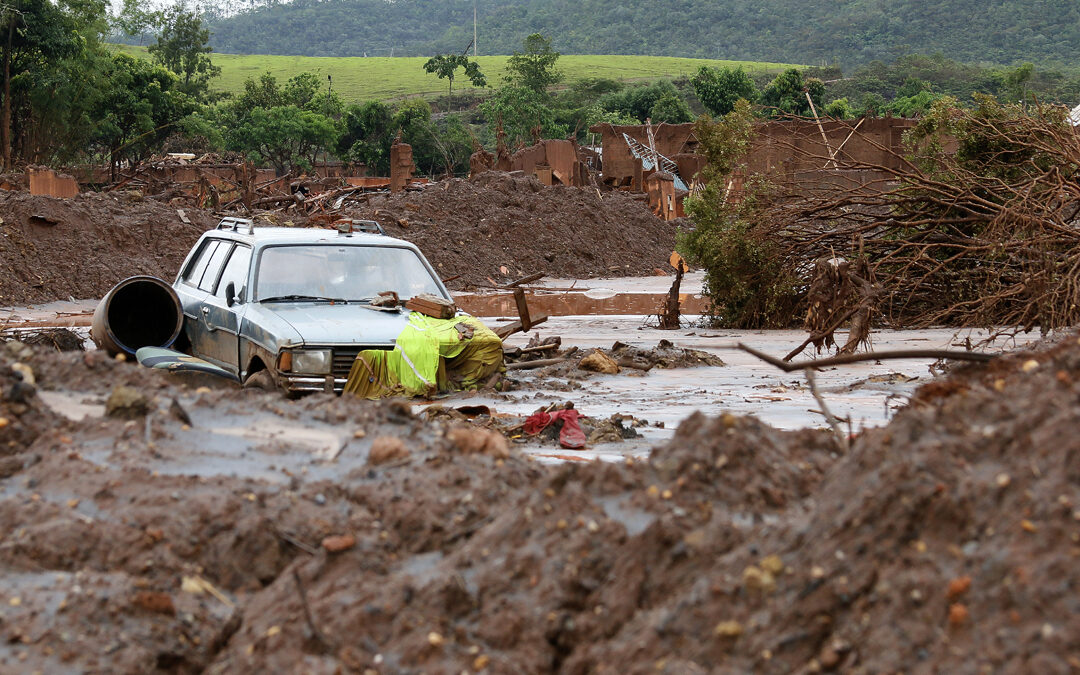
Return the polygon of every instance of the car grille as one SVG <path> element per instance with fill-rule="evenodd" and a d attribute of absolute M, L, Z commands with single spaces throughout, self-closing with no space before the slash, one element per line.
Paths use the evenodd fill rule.
<path fill-rule="evenodd" d="M 343 379 L 347 378 L 351 370 L 353 364 L 359 352 L 366 349 L 390 349 L 393 347 L 369 346 L 365 347 L 359 346 L 354 347 L 334 347 L 332 350 L 332 373 L 335 378 Z"/>
<path fill-rule="evenodd" d="M 347 378 L 357 355 L 361 351 L 360 347 L 355 347 L 344 348 L 336 347 L 333 349 L 332 366 L 332 373 L 335 378 Z"/>

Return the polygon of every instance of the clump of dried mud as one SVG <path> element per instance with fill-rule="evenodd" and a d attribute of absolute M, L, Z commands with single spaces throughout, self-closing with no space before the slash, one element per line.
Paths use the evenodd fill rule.
<path fill-rule="evenodd" d="M 368 204 L 348 209 L 349 216 L 377 220 L 390 235 L 415 242 L 444 277 L 460 275 L 453 287 L 488 284 L 488 278 L 501 282 L 536 272 L 564 278 L 647 275 L 666 264 L 674 248 L 676 228 L 655 216 L 644 202 L 622 192 L 598 192 L 596 188 L 545 187 L 532 177 L 489 171 L 468 180 L 456 179 L 433 184 L 421 191 L 373 196 Z"/>
<path fill-rule="evenodd" d="M 862 433 L 845 452 L 828 432 L 783 432 L 746 417 L 694 415 L 646 461 L 540 466 L 515 453 L 498 436 L 458 421 L 422 422 L 401 402 L 372 403 L 321 395 L 290 403 L 266 392 L 192 390 L 153 373 L 142 388 L 156 403 L 150 421 L 97 418 L 46 429 L 15 455 L 27 461 L 0 485 L 0 572 L 5 642 L 0 647 L 0 668 L 126 672 L 626 673 L 953 672 L 1069 672 L 1077 667 L 1080 507 L 1080 344 L 1073 335 L 1035 351 L 1006 356 L 929 384 L 885 427 Z M 166 401 L 180 396 L 190 411 L 229 417 L 253 411 L 357 432 L 334 461 L 343 468 L 334 474 L 283 469 L 292 446 L 276 440 L 262 451 L 282 458 L 277 480 L 237 466 L 206 475 L 188 467 L 217 460 L 198 449 L 199 430 L 170 417 Z M 131 365 L 36 350 L 31 361 L 44 387 L 96 396 L 143 373 Z"/>
<path fill-rule="evenodd" d="M 47 430 L 61 424 L 61 420 L 38 399 L 34 371 L 26 362 L 35 354 L 32 348 L 17 341 L 0 342 L 0 477 L 6 477 L 18 471 L 22 465 L 21 460 L 12 456 L 22 452 Z"/>
<path fill-rule="evenodd" d="M 100 297 L 121 280 L 132 275 L 146 274 L 171 280 L 191 247 L 202 232 L 215 226 L 217 221 L 209 213 L 196 209 L 184 209 L 190 224 L 183 223 L 175 207 L 143 198 L 136 193 L 99 194 L 85 193 L 68 200 L 34 195 L 25 192 L 0 191 L 0 301 L 0 306 Z"/>

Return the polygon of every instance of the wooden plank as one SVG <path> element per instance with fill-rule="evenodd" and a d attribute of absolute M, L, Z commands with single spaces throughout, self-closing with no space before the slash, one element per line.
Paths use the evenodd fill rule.
<path fill-rule="evenodd" d="M 524 290 L 516 288 L 513 293 L 518 313 L 521 320 L 522 330 L 526 331 L 530 330 L 533 324 L 530 317 L 527 301 L 525 297 Z"/>
<path fill-rule="evenodd" d="M 539 273 L 535 273 L 503 285 L 502 288 L 509 289 L 524 285 L 541 279 L 547 274 L 539 271 Z"/>

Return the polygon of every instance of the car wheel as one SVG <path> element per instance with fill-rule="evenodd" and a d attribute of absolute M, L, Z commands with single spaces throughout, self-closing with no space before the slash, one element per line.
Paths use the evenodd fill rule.
<path fill-rule="evenodd" d="M 259 371 L 252 375 L 244 382 L 243 387 L 246 389 L 261 389 L 267 391 L 277 391 L 278 387 L 276 382 L 269 370 L 264 370 Z"/>

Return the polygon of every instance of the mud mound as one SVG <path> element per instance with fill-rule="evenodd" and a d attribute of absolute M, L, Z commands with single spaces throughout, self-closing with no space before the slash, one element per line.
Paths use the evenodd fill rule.
<path fill-rule="evenodd" d="M 373 196 L 367 205 L 349 210 L 349 216 L 378 220 L 390 235 L 416 243 L 444 278 L 459 275 L 452 287 L 489 283 L 488 278 L 503 282 L 538 271 L 564 278 L 581 278 L 651 274 L 655 268 L 665 266 L 674 247 L 676 228 L 656 217 L 643 202 L 621 192 L 599 193 L 595 188 L 543 187 L 535 178 L 498 172 L 484 172 L 472 180 L 457 179 L 440 182 L 421 191 Z"/>
<path fill-rule="evenodd" d="M 16 340 L 0 344 L 0 478 L 6 478 L 21 469 L 23 463 L 20 458 L 11 456 L 22 452 L 46 431 L 62 424 L 55 414 L 44 405 L 37 395 L 36 376 L 32 364 L 34 350 Z"/>
<path fill-rule="evenodd" d="M 58 199 L 21 192 L 0 191 L 0 270 L 0 306 L 44 302 L 73 297 L 77 299 L 101 297 L 119 281 L 129 276 L 145 274 L 171 279 L 198 236 L 217 223 L 208 213 L 195 209 L 184 210 L 190 224 L 183 223 L 174 207 L 129 193 L 117 195 L 81 194 L 71 199 Z"/>
<path fill-rule="evenodd" d="M 146 421 L 86 420 L 62 432 L 43 430 L 27 453 L 39 458 L 0 484 L 0 568 L 6 642 L 0 648 L 0 669 L 246 672 L 521 673 L 1068 672 L 1076 666 L 1080 532 L 1080 343 L 1074 335 L 1034 351 L 963 369 L 927 388 L 886 427 L 864 432 L 843 455 L 828 432 L 776 430 L 751 418 L 693 416 L 646 461 L 539 466 L 514 452 L 500 436 L 453 421 L 421 421 L 399 400 L 376 403 L 318 395 L 291 403 L 269 393 L 228 390 L 186 397 L 195 426 L 171 418 L 163 402 L 182 393 L 166 380 L 151 379 L 158 407 Z M 206 425 L 275 424 L 288 419 L 316 433 L 343 431 L 347 440 L 334 457 L 315 460 L 285 435 L 237 452 L 207 450 Z M 88 365 L 83 355 L 39 352 L 38 371 L 99 390 L 138 372 L 128 364 Z"/>

